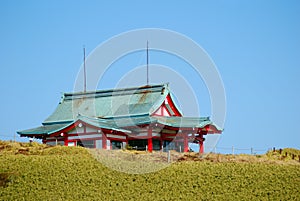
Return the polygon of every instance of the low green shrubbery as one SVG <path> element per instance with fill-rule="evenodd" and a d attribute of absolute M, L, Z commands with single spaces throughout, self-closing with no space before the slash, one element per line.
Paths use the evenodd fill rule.
<path fill-rule="evenodd" d="M 8 147 L 4 149 L 1 141 L 0 143 L 0 179 L 0 200 L 299 200 L 300 178 L 300 166 L 298 162 L 292 163 L 271 163 L 255 161 L 256 156 L 250 159 L 254 162 L 246 162 L 246 155 L 237 160 L 238 156 L 230 156 L 214 155 L 208 156 L 208 160 L 186 160 L 174 163 L 159 171 L 146 174 L 128 174 L 112 170 L 108 168 L 92 157 L 86 149 L 79 147 L 52 147 L 41 145 L 36 147 L 24 146 L 17 148 Z M 18 152 L 17 149 L 30 148 L 25 152 Z M 196 158 L 191 155 L 187 157 Z M 265 159 L 269 157 L 261 156 Z"/>

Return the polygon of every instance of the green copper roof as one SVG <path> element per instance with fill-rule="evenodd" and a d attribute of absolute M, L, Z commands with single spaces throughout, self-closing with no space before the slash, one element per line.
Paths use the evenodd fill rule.
<path fill-rule="evenodd" d="M 23 135 L 33 135 L 33 134 L 37 135 L 41 134 L 45 134 L 47 135 L 56 131 L 58 131 L 68 126 L 70 123 L 68 124 L 57 124 L 49 125 L 45 125 L 38 127 L 30 129 L 19 131 L 17 131 L 18 134 Z"/>
<path fill-rule="evenodd" d="M 123 128 L 141 125 L 154 124 L 156 123 L 176 128 L 202 128 L 208 125 L 211 125 L 217 127 L 215 128 L 221 131 L 222 129 L 213 123 L 209 118 L 210 117 L 192 117 L 162 116 L 156 116 L 142 115 L 138 115 L 140 116 L 123 117 L 119 118 L 99 119 L 99 121 L 104 121 L 107 123 L 116 127 L 123 127 Z"/>
<path fill-rule="evenodd" d="M 19 131 L 17 132 L 18 134 L 27 136 L 32 135 L 49 135 L 53 133 L 58 132 L 63 129 L 73 124 L 78 121 L 81 121 L 86 123 L 87 124 L 101 128 L 108 129 L 109 129 L 122 132 L 131 133 L 131 131 L 120 128 L 115 124 L 112 122 L 107 121 L 100 119 L 96 119 L 82 116 L 78 116 L 76 119 L 69 123 L 62 123 L 52 124 L 48 124 L 38 127 L 30 129 Z"/>
<path fill-rule="evenodd" d="M 222 131 L 222 129 L 212 122 L 209 118 L 210 117 L 180 117 L 174 116 L 170 117 L 164 116 L 154 116 L 151 118 L 157 119 L 158 122 L 165 125 L 178 128 L 202 128 L 208 125 L 212 125 L 216 127 L 219 131 Z"/>
<path fill-rule="evenodd" d="M 222 129 L 217 126 L 207 117 L 196 117 L 198 118 L 171 116 L 172 117 L 160 116 L 151 116 L 164 102 L 168 95 L 172 96 L 166 83 L 161 85 L 154 85 L 135 88 L 129 88 L 110 90 L 103 90 L 91 92 L 65 93 L 56 109 L 42 124 L 42 126 L 35 128 L 16 132 L 22 136 L 41 135 L 49 135 L 57 132 L 79 121 L 85 122 L 85 123 L 96 127 L 118 131 L 126 133 L 137 132 L 139 131 L 139 125 L 153 125 L 157 124 L 169 126 L 175 128 L 202 128 L 208 125 L 215 126 L 217 130 L 222 131 Z M 167 103 L 166 106 L 171 111 L 170 107 Z"/>
<path fill-rule="evenodd" d="M 62 99 L 55 110 L 42 124 L 50 124 L 60 122 L 71 122 L 76 118 L 78 114 L 94 118 L 116 117 L 121 116 L 127 116 L 149 114 L 156 111 L 163 102 L 169 93 L 168 84 L 164 84 L 162 85 L 155 85 L 147 86 L 136 88 L 130 88 L 111 90 L 103 90 L 91 92 L 81 93 L 65 93 Z"/>
<path fill-rule="evenodd" d="M 83 122 L 87 123 L 87 124 L 101 128 L 113 130 L 127 133 L 131 133 L 131 131 L 126 129 L 124 129 L 120 127 L 113 122 L 107 121 L 103 119 L 96 118 L 92 118 L 83 116 L 79 116 L 77 120 L 80 120 Z M 76 120 L 74 121 L 75 123 L 76 121 Z"/>

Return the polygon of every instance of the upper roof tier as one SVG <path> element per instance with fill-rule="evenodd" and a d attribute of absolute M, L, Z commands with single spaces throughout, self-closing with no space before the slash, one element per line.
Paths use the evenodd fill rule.
<path fill-rule="evenodd" d="M 108 90 L 91 91 L 87 92 L 65 93 L 62 98 L 56 109 L 43 123 L 44 124 L 64 123 L 71 122 L 80 115 L 96 118 L 105 118 L 127 116 L 143 115 L 146 114 L 150 115 L 156 111 L 163 103 L 168 95 L 171 96 L 169 89 L 168 84 L 162 84 L 158 85 L 150 85 L 139 87 Z"/>

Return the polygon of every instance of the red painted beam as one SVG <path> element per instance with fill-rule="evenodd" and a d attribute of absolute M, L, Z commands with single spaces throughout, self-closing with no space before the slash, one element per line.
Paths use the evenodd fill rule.
<path fill-rule="evenodd" d="M 172 99 L 171 98 L 170 94 L 168 94 L 166 98 L 168 102 L 168 103 L 170 106 L 172 110 L 175 114 L 175 116 L 182 116 L 182 115 L 176 107 Z"/>

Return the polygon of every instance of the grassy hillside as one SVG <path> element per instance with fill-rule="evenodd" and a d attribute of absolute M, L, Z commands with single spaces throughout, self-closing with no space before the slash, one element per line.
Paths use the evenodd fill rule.
<path fill-rule="evenodd" d="M 8 143 L 0 141 L 0 200 L 299 200 L 300 194 L 300 162 L 286 157 L 280 157 L 277 152 L 260 156 L 250 156 L 210 155 L 204 160 L 194 154 L 178 156 L 181 160 L 159 171 L 146 174 L 128 174 L 110 169 L 98 162 L 86 149 L 78 147 L 48 147 L 44 145 L 32 144 Z"/>

